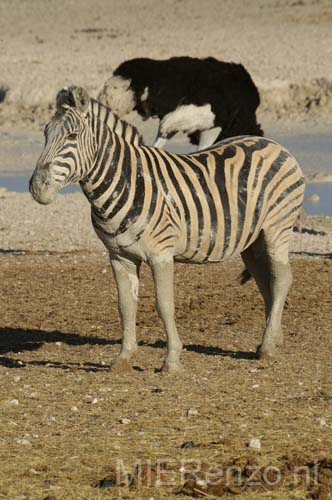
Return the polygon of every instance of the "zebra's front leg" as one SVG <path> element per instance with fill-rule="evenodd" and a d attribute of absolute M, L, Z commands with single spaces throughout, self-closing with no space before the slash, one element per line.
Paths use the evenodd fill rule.
<path fill-rule="evenodd" d="M 113 362 L 111 367 L 112 371 L 120 372 L 127 371 L 132 371 L 129 361 L 132 356 L 137 350 L 136 331 L 136 315 L 138 299 L 139 277 L 139 269 L 140 265 L 134 262 L 124 259 L 111 257 L 111 263 L 117 286 L 118 292 L 118 304 L 122 327 L 122 343 L 120 352 Z"/>
<path fill-rule="evenodd" d="M 167 339 L 167 355 L 161 370 L 164 372 L 178 372 L 183 370 L 180 360 L 180 356 L 182 349 L 182 343 L 178 335 L 175 320 L 174 295 L 173 279 L 174 277 L 174 263 L 172 255 L 168 257 L 162 256 L 152 258 L 149 262 L 152 272 L 154 281 L 157 311 L 163 322 L 166 331 Z"/>

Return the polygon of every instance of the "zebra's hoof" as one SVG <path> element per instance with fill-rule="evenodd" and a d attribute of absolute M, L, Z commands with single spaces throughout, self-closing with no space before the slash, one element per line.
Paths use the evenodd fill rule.
<path fill-rule="evenodd" d="M 165 361 L 161 369 L 161 373 L 166 374 L 179 374 L 184 372 L 184 368 L 182 366 L 180 362 L 173 362 Z"/>
<path fill-rule="evenodd" d="M 275 346 L 271 347 L 272 346 L 267 347 L 262 344 L 257 348 L 256 352 L 258 360 L 259 359 L 270 359 L 274 357 L 275 355 L 275 350 L 276 352 Z"/>
<path fill-rule="evenodd" d="M 112 362 L 110 370 L 114 373 L 117 374 L 129 373 L 133 373 L 133 369 L 128 360 L 123 358 L 117 358 Z"/>
<path fill-rule="evenodd" d="M 284 343 L 284 339 L 282 334 L 281 337 L 280 335 L 276 341 L 276 346 L 278 347 L 282 347 Z"/>

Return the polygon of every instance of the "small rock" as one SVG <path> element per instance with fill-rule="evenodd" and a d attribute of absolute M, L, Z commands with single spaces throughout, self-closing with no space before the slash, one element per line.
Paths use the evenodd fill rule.
<path fill-rule="evenodd" d="M 109 479 L 105 478 L 98 483 L 98 487 L 101 488 L 108 488 L 116 486 L 116 484 L 113 479 Z"/>
<path fill-rule="evenodd" d="M 323 426 L 322 427 L 327 425 L 326 420 L 323 418 L 319 418 L 318 421 L 319 426 Z"/>
<path fill-rule="evenodd" d="M 19 444 L 26 446 L 31 446 L 31 442 L 28 440 L 24 438 L 22 439 L 18 439 L 15 441 Z"/>
<path fill-rule="evenodd" d="M 102 269 L 101 273 L 103 274 L 107 273 L 107 269 L 105 268 L 103 269 Z"/>
<path fill-rule="evenodd" d="M 13 399 L 7 402 L 10 404 L 13 405 L 19 405 L 19 401 L 17 399 Z"/>
<path fill-rule="evenodd" d="M 78 408 L 76 406 L 72 406 L 71 409 L 71 411 L 76 412 L 78 411 Z"/>
<path fill-rule="evenodd" d="M 313 194 L 306 196 L 305 199 L 307 202 L 312 203 L 314 204 L 319 202 L 320 200 L 320 198 L 318 194 L 314 193 Z"/>
<path fill-rule="evenodd" d="M 19 376 L 15 376 L 13 379 L 15 383 L 18 383 L 21 379 L 21 377 Z"/>
<path fill-rule="evenodd" d="M 37 475 L 41 474 L 41 472 L 33 468 L 30 468 L 29 471 L 30 474 Z"/>
<path fill-rule="evenodd" d="M 93 398 L 91 402 L 91 404 L 97 404 L 99 400 L 97 399 L 99 398 Z"/>
<path fill-rule="evenodd" d="M 251 438 L 249 443 L 248 446 L 249 448 L 254 449 L 261 449 L 261 440 L 257 438 Z"/>
<path fill-rule="evenodd" d="M 193 441 L 189 441 L 187 442 L 183 442 L 185 443 L 181 444 L 180 448 L 183 449 L 190 449 L 195 447 L 195 445 Z"/>
<path fill-rule="evenodd" d="M 91 395 L 88 395 L 84 397 L 84 402 L 87 403 L 91 404 L 94 399 Z"/>
<path fill-rule="evenodd" d="M 128 425 L 130 423 L 130 419 L 124 417 L 123 419 L 122 416 L 119 420 L 119 422 L 125 425 Z"/>
<path fill-rule="evenodd" d="M 188 408 L 187 415 L 188 417 L 191 416 L 199 415 L 197 414 L 199 413 L 197 408 L 190 408 L 189 410 Z"/>

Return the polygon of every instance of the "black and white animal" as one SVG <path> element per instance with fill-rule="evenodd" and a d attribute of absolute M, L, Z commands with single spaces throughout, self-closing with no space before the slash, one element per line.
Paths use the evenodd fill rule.
<path fill-rule="evenodd" d="M 188 135 L 192 143 L 198 145 L 198 149 L 202 149 L 226 138 L 241 135 L 251 135 L 262 136 L 263 132 L 256 118 L 256 111 L 260 101 L 259 93 L 251 77 L 245 68 L 240 64 L 219 61 L 211 57 L 204 59 L 185 57 L 175 57 L 165 60 L 155 60 L 147 58 L 137 58 L 121 63 L 106 82 L 97 99 L 107 105 L 121 117 L 134 110 L 145 119 L 152 117 L 158 117 L 160 121 L 159 128 L 154 146 L 163 147 L 168 140 L 179 131 Z"/>
<path fill-rule="evenodd" d="M 282 340 L 281 316 L 292 278 L 288 255 L 289 240 L 303 200 L 304 184 L 302 173 L 294 157 L 279 144 L 262 137 L 242 136 L 224 141 L 214 147 L 195 153 L 184 155 L 173 154 L 157 148 L 144 146 L 137 130 L 120 119 L 109 109 L 89 96 L 83 88 L 74 86 L 60 91 L 57 97 L 57 111 L 45 129 L 45 145 L 30 182 L 30 191 L 35 200 L 43 204 L 52 203 L 58 190 L 67 184 L 78 182 L 91 205 L 92 223 L 97 234 L 108 250 L 117 285 L 123 337 L 121 352 L 113 364 L 114 368 L 129 369 L 129 359 L 137 349 L 136 324 L 140 264 L 145 261 L 151 267 L 155 286 L 157 310 L 163 321 L 167 337 L 167 354 L 163 367 L 167 372 L 181 369 L 180 356 L 182 345 L 177 332 L 174 315 L 173 278 L 174 262 L 193 263 L 215 263 L 240 253 L 247 269 L 255 279 L 264 298 L 266 313 L 266 325 L 262 343 L 258 350 L 259 356 L 272 356 Z"/>

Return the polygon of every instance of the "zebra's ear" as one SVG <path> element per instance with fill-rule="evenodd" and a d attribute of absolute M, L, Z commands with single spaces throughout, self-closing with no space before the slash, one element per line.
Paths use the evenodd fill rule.
<path fill-rule="evenodd" d="M 72 99 L 74 103 L 74 107 L 79 111 L 84 114 L 88 111 L 89 106 L 90 102 L 90 97 L 88 93 L 84 88 L 75 86 L 71 86 L 73 87 L 69 87 L 69 91 L 71 94 Z"/>
<path fill-rule="evenodd" d="M 56 99 L 56 107 L 58 111 L 64 111 L 66 108 L 73 107 L 83 114 L 85 114 L 88 110 L 90 102 L 90 98 L 88 93 L 84 88 L 76 86 L 72 86 L 70 87 L 61 89 L 58 93 Z"/>

